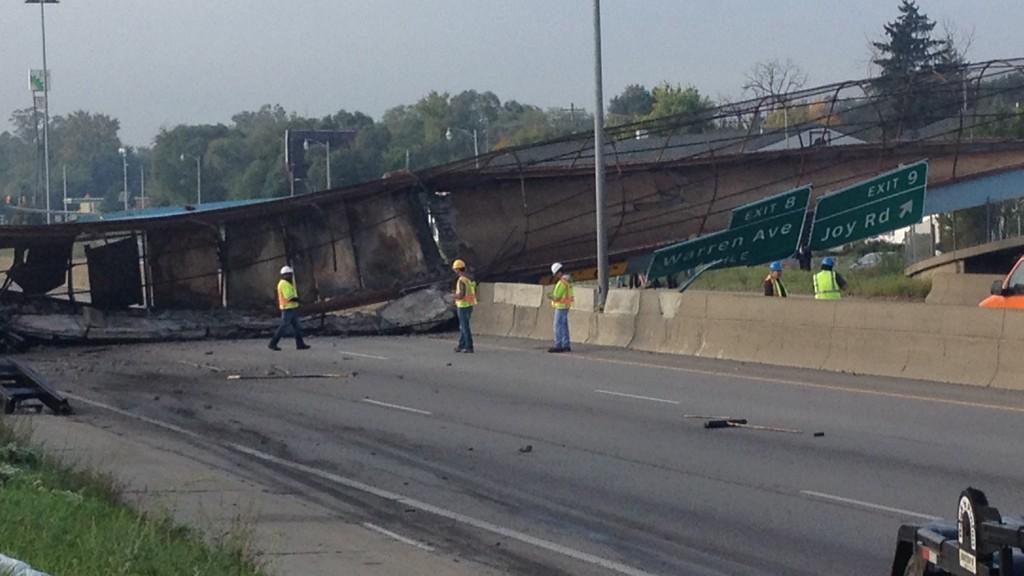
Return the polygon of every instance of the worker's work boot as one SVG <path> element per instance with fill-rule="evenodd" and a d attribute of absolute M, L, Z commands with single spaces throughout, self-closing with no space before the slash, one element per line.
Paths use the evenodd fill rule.
<path fill-rule="evenodd" d="M 268 344 L 268 348 L 271 350 L 276 351 L 280 351 L 281 349 L 282 348 L 278 347 L 276 343 L 272 342 Z"/>
<path fill-rule="evenodd" d="M 297 350 L 304 350 L 312 348 L 307 344 L 303 343 L 299 343 L 296 347 Z"/>

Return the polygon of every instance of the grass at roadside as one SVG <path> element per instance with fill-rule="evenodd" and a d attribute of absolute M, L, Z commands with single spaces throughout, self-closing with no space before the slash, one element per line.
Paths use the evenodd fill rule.
<path fill-rule="evenodd" d="M 929 279 L 908 278 L 903 274 L 902 263 L 897 260 L 886 258 L 881 265 L 871 269 L 849 270 L 840 267 L 839 271 L 849 284 L 849 290 L 846 295 L 863 298 L 898 300 L 923 301 L 932 287 Z M 711 271 L 704 274 L 693 284 L 692 289 L 757 293 L 763 292 L 762 283 L 768 272 L 766 266 L 753 268 L 735 268 Z M 813 272 L 794 269 L 787 269 L 783 274 L 783 280 L 790 294 L 813 294 Z"/>
<path fill-rule="evenodd" d="M 27 446 L 25 435 L 12 429 L 10 422 L 0 419 L 0 553 L 16 558 L 54 576 L 104 576 L 144 574 L 155 576 L 190 575 L 257 576 L 262 574 L 243 538 L 228 538 L 210 545 L 190 529 L 175 526 L 168 520 L 142 515 L 119 502 L 117 489 L 112 480 L 92 472 L 75 470 Z"/>

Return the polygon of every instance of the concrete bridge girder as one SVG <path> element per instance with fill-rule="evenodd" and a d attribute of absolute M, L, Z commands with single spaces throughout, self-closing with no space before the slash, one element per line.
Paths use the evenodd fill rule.
<path fill-rule="evenodd" d="M 748 154 L 650 165 L 609 167 L 607 213 L 610 254 L 625 255 L 727 228 L 731 209 L 809 182 L 814 184 L 814 198 L 896 167 L 923 159 L 929 159 L 929 187 L 938 188 L 983 174 L 1020 166 L 1024 161 L 1024 143 L 959 146 L 943 144 L 883 148 L 875 145 L 809 149 L 772 153 Z M 461 185 L 456 177 L 431 184 L 451 192 L 460 241 L 483 269 L 495 274 L 542 270 L 554 260 L 592 262 L 594 250 L 593 176 L 586 168 L 482 175 Z"/>

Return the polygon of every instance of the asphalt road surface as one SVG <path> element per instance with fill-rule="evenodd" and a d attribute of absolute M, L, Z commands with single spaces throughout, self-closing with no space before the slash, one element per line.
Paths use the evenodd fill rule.
<path fill-rule="evenodd" d="M 957 494 L 968 485 L 981 488 L 1004 513 L 1024 513 L 1024 466 L 1019 439 L 1024 435 L 1024 394 L 937 384 L 790 369 L 581 346 L 569 355 L 547 355 L 541 342 L 479 337 L 475 355 L 454 354 L 452 336 L 312 340 L 313 350 L 269 352 L 261 340 L 38 350 L 27 358 L 74 396 L 77 411 L 101 423 L 135 420 L 140 433 L 189 433 L 198 453 L 207 445 L 225 447 L 256 475 L 276 475 L 287 488 L 357 519 L 369 519 L 399 534 L 519 574 L 671 575 L 688 574 L 888 574 L 899 524 L 954 515 Z M 703 428 L 704 420 L 685 416 L 729 416 L 779 430 Z"/>

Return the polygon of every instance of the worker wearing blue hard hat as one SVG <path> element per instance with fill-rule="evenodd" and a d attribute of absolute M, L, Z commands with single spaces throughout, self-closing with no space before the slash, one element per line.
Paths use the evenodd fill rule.
<path fill-rule="evenodd" d="M 788 292 L 783 282 L 781 277 L 783 269 L 783 264 L 779 261 L 774 261 L 769 266 L 769 275 L 763 280 L 764 296 L 775 297 L 779 297 L 784 298 L 788 296 Z"/>
<path fill-rule="evenodd" d="M 822 300 L 837 300 L 841 299 L 841 292 L 847 288 L 847 284 L 844 278 L 834 270 L 836 263 L 835 258 L 829 256 L 822 258 L 821 265 L 821 270 L 813 276 L 813 280 L 815 299 Z"/>

